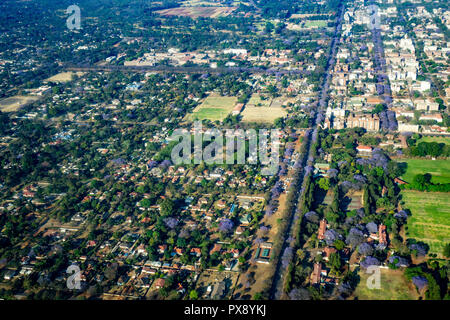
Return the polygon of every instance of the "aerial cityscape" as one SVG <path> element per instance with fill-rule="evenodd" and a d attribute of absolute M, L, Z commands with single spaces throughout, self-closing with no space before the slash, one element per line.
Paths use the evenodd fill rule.
<path fill-rule="evenodd" d="M 450 300 L 450 4 L 444 0 L 131 0 L 1 0 L 0 9 L 0 300 L 353 300 Z M 194 305 L 186 313 L 195 314 Z"/>

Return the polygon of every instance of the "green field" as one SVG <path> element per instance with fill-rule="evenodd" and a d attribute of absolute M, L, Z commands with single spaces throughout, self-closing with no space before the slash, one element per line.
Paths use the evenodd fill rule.
<path fill-rule="evenodd" d="M 417 300 L 419 296 L 411 283 L 404 277 L 403 272 L 399 270 L 381 269 L 381 276 L 380 281 L 381 289 L 369 289 L 367 285 L 367 278 L 372 275 L 361 271 L 359 273 L 360 281 L 354 292 L 354 296 L 358 298 L 358 300 Z"/>
<path fill-rule="evenodd" d="M 417 159 L 409 159 L 405 161 L 401 161 L 407 163 L 407 172 L 401 177 L 406 181 L 411 183 L 415 175 L 420 174 L 428 173 L 432 174 L 432 183 L 450 183 L 450 160 L 439 160 Z"/>
<path fill-rule="evenodd" d="M 252 95 L 247 104 L 247 106 L 265 107 L 269 107 L 271 104 L 272 100 L 271 98 L 261 99 L 261 96 L 256 94 L 254 95 Z"/>
<path fill-rule="evenodd" d="M 206 120 L 217 121 L 215 120 L 223 121 L 233 109 L 237 102 L 237 97 L 229 97 L 223 96 L 211 95 L 205 99 L 202 104 L 195 108 L 192 114 L 188 116 L 188 119 L 193 120 Z"/>
<path fill-rule="evenodd" d="M 444 143 L 448 145 L 450 145 L 450 137 L 440 136 L 422 136 L 417 142 L 417 143 L 424 142 L 431 142 Z"/>
<path fill-rule="evenodd" d="M 306 28 L 316 27 L 320 28 L 327 27 L 327 20 L 307 20 L 309 21 L 305 21 L 304 26 Z"/>
<path fill-rule="evenodd" d="M 430 247 L 430 252 L 438 254 L 442 257 L 442 252 L 445 244 L 450 242 L 450 198 L 448 193 L 430 192 L 424 192 L 409 190 L 404 190 L 401 192 L 402 198 L 406 204 L 406 208 L 410 209 L 412 214 L 407 223 L 408 228 L 407 233 L 407 237 L 415 239 L 427 243 Z"/>

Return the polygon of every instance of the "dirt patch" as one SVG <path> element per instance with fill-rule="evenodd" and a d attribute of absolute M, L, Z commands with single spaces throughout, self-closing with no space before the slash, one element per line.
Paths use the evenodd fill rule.
<path fill-rule="evenodd" d="M 224 17 L 229 16 L 232 12 L 236 10 L 236 7 L 179 7 L 177 8 L 166 9 L 157 11 L 155 12 L 166 17 L 174 16 L 178 16 L 189 17 L 195 19 L 200 17 L 207 18 L 211 18 Z"/>

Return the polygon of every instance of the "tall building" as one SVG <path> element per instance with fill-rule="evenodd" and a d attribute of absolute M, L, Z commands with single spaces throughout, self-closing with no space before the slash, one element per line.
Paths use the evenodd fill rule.
<path fill-rule="evenodd" d="M 374 114 L 349 114 L 351 115 L 347 118 L 346 125 L 347 128 L 351 128 L 360 127 L 365 129 L 368 131 L 379 131 L 380 127 L 380 120 L 378 115 Z"/>

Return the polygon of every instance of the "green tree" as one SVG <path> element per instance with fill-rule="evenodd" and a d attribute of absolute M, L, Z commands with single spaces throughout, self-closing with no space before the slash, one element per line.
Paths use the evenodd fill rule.
<path fill-rule="evenodd" d="M 428 282 L 428 289 L 425 295 L 427 300 L 439 300 L 441 299 L 440 288 L 437 282 L 434 277 L 430 274 L 427 273 L 425 276 L 427 278 Z"/>
<path fill-rule="evenodd" d="M 195 290 L 191 290 L 189 294 L 190 299 L 193 300 L 197 300 L 198 298 L 198 292 Z"/>
<path fill-rule="evenodd" d="M 443 251 L 443 255 L 448 258 L 450 258 L 450 243 L 447 243 L 444 248 Z"/>
<path fill-rule="evenodd" d="M 345 242 L 341 240 L 340 241 L 339 239 L 335 241 L 334 244 L 334 245 L 337 250 L 341 250 L 345 248 Z"/>
<path fill-rule="evenodd" d="M 172 214 L 174 210 L 175 204 L 174 206 L 174 202 L 170 199 L 166 199 L 168 198 L 164 199 L 162 203 L 161 204 L 160 209 L 161 207 L 161 213 L 163 216 L 167 216 Z"/>
<path fill-rule="evenodd" d="M 262 294 L 258 292 L 259 293 L 255 293 L 253 297 L 253 300 L 261 300 L 262 298 Z"/>
<path fill-rule="evenodd" d="M 322 189 L 326 191 L 329 189 L 330 185 L 329 179 L 324 178 L 320 178 L 318 181 L 318 186 Z"/>

